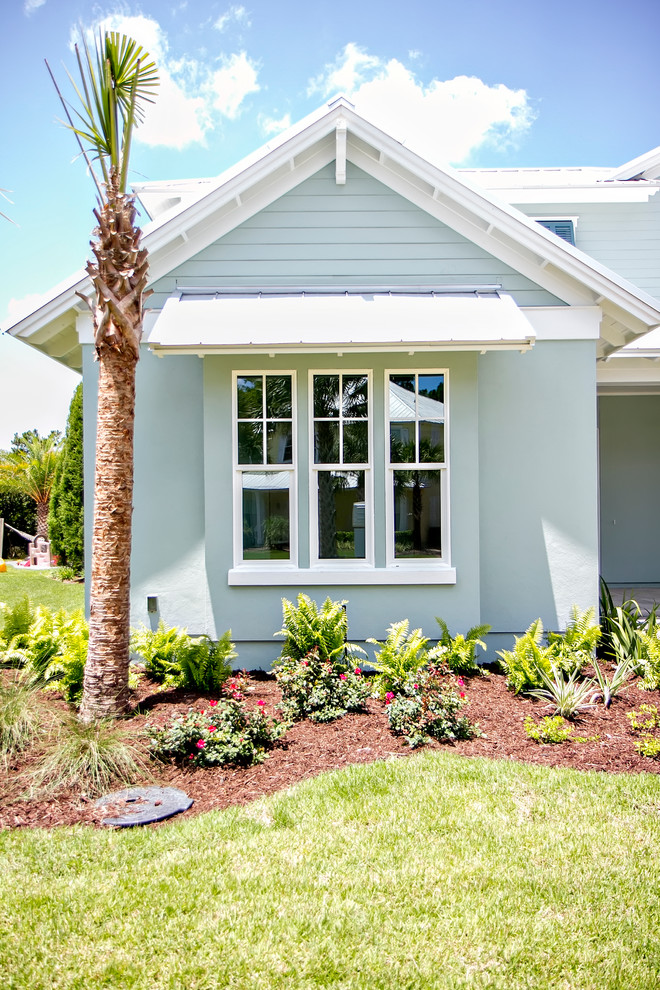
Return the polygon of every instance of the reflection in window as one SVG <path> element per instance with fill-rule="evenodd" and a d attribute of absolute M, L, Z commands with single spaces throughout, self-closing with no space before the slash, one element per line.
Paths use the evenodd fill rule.
<path fill-rule="evenodd" d="M 291 464 L 293 459 L 292 440 L 293 433 L 292 410 L 292 381 L 290 375 L 244 375 L 237 378 L 237 400 L 238 422 L 237 427 L 239 464 Z"/>
<path fill-rule="evenodd" d="M 368 427 L 368 380 L 366 375 L 359 374 L 314 375 L 313 384 L 314 428 L 314 463 L 319 464 L 366 464 L 369 458 Z"/>
<path fill-rule="evenodd" d="M 444 374 L 392 374 L 389 380 L 390 456 L 391 463 L 444 463 L 445 456 L 444 419 Z"/>
<path fill-rule="evenodd" d="M 394 550 L 396 558 L 436 558 L 442 556 L 441 507 L 441 471 L 395 470 L 393 474 L 394 494 Z"/>
<path fill-rule="evenodd" d="M 332 471 L 322 470 L 317 472 L 318 496 L 318 555 L 320 559 L 354 558 L 353 559 L 365 558 L 365 471 Z"/>
<path fill-rule="evenodd" d="M 290 520 L 289 499 L 290 476 L 289 472 L 262 471 L 264 472 L 242 472 L 242 515 L 243 537 L 243 559 L 247 561 L 273 559 L 286 560 L 290 559 Z"/>

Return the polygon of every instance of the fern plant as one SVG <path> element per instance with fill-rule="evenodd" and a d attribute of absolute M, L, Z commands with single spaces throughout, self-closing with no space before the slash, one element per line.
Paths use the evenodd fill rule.
<path fill-rule="evenodd" d="M 552 676 L 552 664 L 548 649 L 541 646 L 543 635 L 543 625 L 540 618 L 532 622 L 522 637 L 515 637 L 513 649 L 497 651 L 497 655 L 501 658 L 503 668 L 507 676 L 507 686 L 516 693 L 543 686 L 542 674 Z"/>
<path fill-rule="evenodd" d="M 167 686 L 175 686 L 180 682 L 181 671 L 179 655 L 189 637 L 186 631 L 175 627 L 167 629 L 162 619 L 155 631 L 144 627 L 132 630 L 130 644 L 131 652 L 136 653 L 141 657 L 145 664 L 146 671 L 154 680 Z"/>
<path fill-rule="evenodd" d="M 656 633 L 639 632 L 639 646 L 637 667 L 642 677 L 640 687 L 646 690 L 655 690 L 660 688 L 660 639 Z"/>
<path fill-rule="evenodd" d="M 216 644 L 207 636 L 196 638 L 190 638 L 188 643 L 181 649 L 179 656 L 182 687 L 195 688 L 207 693 L 218 692 L 227 679 L 231 676 L 232 670 L 231 660 L 239 656 L 231 640 L 231 630 L 227 630 Z"/>
<path fill-rule="evenodd" d="M 593 607 L 581 612 L 575 604 L 571 611 L 571 619 L 567 625 L 566 631 L 562 633 L 550 631 L 547 636 L 548 644 L 552 653 L 553 663 L 557 668 L 570 675 L 573 671 L 580 672 L 586 664 L 590 662 L 601 636 L 600 626 L 596 622 L 596 613 Z"/>
<path fill-rule="evenodd" d="M 420 671 L 428 665 L 429 661 L 440 657 L 444 660 L 445 647 L 441 646 L 436 647 L 430 651 L 426 649 L 429 639 L 422 635 L 421 627 L 409 632 L 409 620 L 405 619 L 391 624 L 387 630 L 387 640 L 381 644 L 378 640 L 370 638 L 366 641 L 381 647 L 376 653 L 376 659 L 367 661 L 368 665 L 377 671 L 373 693 L 383 698 L 389 692 L 397 693 L 410 674 Z"/>
<path fill-rule="evenodd" d="M 486 636 L 490 630 L 491 626 L 487 624 L 478 625 L 469 629 L 465 636 L 458 634 L 453 638 L 450 633 L 447 624 L 442 618 L 436 616 L 436 621 L 440 627 L 442 635 L 437 644 L 443 647 L 442 662 L 454 673 L 463 676 L 481 672 L 477 662 L 477 646 L 485 650 L 486 646 L 481 637 Z"/>
<path fill-rule="evenodd" d="M 286 637 L 280 655 L 282 660 L 300 660 L 315 650 L 321 663 L 329 661 L 334 667 L 338 665 L 344 669 L 348 668 L 347 657 L 366 653 L 362 648 L 347 641 L 348 624 L 345 609 L 346 601 L 333 601 L 328 597 L 320 608 L 308 595 L 301 593 L 297 596 L 297 605 L 284 598 L 282 599 L 283 617 L 283 627 L 273 635 Z"/>

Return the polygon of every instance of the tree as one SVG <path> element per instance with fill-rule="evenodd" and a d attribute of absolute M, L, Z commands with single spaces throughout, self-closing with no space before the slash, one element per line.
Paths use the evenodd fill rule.
<path fill-rule="evenodd" d="M 59 454 L 59 431 L 54 431 L 45 437 L 40 437 L 37 431 L 29 431 L 19 436 L 15 435 L 12 445 L 12 450 L 2 456 L 0 463 L 0 473 L 11 480 L 15 489 L 27 495 L 36 503 L 37 514 L 36 525 L 38 536 L 48 539 L 48 518 L 50 498 Z"/>
<path fill-rule="evenodd" d="M 159 80 L 151 57 L 132 39 L 113 32 L 100 32 L 93 46 L 82 39 L 82 51 L 75 47 L 80 87 L 70 78 L 77 96 L 76 108 L 60 95 L 70 127 L 74 131 L 98 190 L 98 203 L 94 213 L 97 223 L 91 244 L 93 257 L 86 269 L 94 288 L 95 298 L 88 301 L 93 317 L 95 350 L 99 365 L 98 402 L 90 596 L 90 635 L 80 715 L 84 722 L 124 714 L 129 706 L 128 681 L 130 621 L 130 568 L 136 361 L 139 357 L 148 264 L 146 250 L 141 245 L 141 230 L 136 226 L 134 197 L 127 192 L 128 165 L 134 129 L 143 118 L 145 102 L 150 102 Z M 97 179 L 88 151 L 102 174 Z"/>
<path fill-rule="evenodd" d="M 61 562 L 82 573 L 84 565 L 84 500 L 82 382 L 76 388 L 70 406 L 65 436 L 63 441 L 56 471 L 50 503 L 49 530 L 53 552 L 59 556 Z"/>

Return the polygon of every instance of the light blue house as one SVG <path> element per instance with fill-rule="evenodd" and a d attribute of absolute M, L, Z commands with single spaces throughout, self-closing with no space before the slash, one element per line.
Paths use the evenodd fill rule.
<path fill-rule="evenodd" d="M 433 637 L 438 614 L 457 632 L 477 622 L 490 622 L 495 647 L 540 615 L 547 627 L 562 627 L 572 607 L 597 604 L 600 489 L 603 567 L 612 580 L 660 581 L 658 537 L 641 536 L 655 492 L 635 493 L 624 461 L 638 429 L 647 445 L 660 413 L 660 374 L 643 341 L 660 322 L 660 198 L 656 155 L 633 175 L 611 175 L 612 170 L 550 170 L 459 173 L 433 166 L 364 119 L 341 97 L 217 179 L 147 183 L 135 189 L 152 220 L 145 230 L 153 289 L 138 369 L 132 598 L 133 623 L 162 620 L 214 635 L 231 626 L 243 666 L 267 666 L 278 651 L 271 634 L 281 625 L 281 597 L 347 598 L 351 639 L 381 637 L 390 622 L 406 617 Z M 94 459 L 95 377 L 90 318 L 76 292 L 90 289 L 81 273 L 10 332 L 84 373 L 86 473 L 91 486 Z M 601 481 L 599 488 L 597 396 L 601 387 Z M 655 439 L 656 459 L 643 483 L 658 478 L 660 453 Z M 557 236 L 558 221 L 580 248 Z M 631 553 L 631 540 L 640 538 L 644 554 Z"/>

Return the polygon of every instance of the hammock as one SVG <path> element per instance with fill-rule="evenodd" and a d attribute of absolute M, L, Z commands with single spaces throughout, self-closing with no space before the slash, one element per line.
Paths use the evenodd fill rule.
<path fill-rule="evenodd" d="M 9 529 L 16 533 L 23 538 L 31 542 L 35 541 L 36 537 L 29 534 L 23 532 L 10 525 L 9 523 L 5 522 L 5 526 Z"/>

